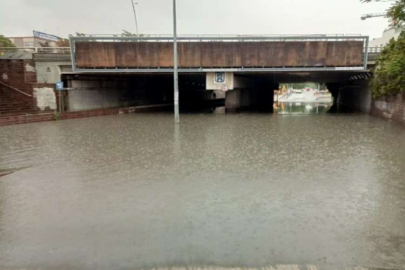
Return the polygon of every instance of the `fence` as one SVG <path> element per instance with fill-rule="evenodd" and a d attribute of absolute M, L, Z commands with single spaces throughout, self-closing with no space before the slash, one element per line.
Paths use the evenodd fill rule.
<path fill-rule="evenodd" d="M 70 47 L 0 47 L 0 53 L 15 53 L 13 52 L 20 53 L 66 53 L 66 54 L 70 53 Z"/>

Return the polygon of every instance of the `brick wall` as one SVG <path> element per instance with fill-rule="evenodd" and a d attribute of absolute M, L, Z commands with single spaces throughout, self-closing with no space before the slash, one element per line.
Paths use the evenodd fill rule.
<path fill-rule="evenodd" d="M 397 94 L 399 95 L 381 97 L 372 101 L 371 108 L 371 114 L 387 119 L 393 120 L 401 123 L 405 124 L 405 94 Z"/>
<path fill-rule="evenodd" d="M 12 96 L 13 98 L 23 100 L 29 103 L 32 109 L 37 110 L 41 110 L 37 106 L 37 101 L 35 97 L 34 88 L 50 88 L 54 89 L 54 84 L 37 83 L 37 79 L 35 65 L 35 61 L 31 59 L 0 59 L 0 81 L 6 84 L 24 92 L 32 96 L 30 97 L 26 96 L 15 91 L 5 86 L 1 85 L 0 86 L 3 90 Z"/>
<path fill-rule="evenodd" d="M 36 79 L 35 64 L 33 60 L 12 60 L 2 59 L 0 62 L 0 80 L 5 83 L 18 89 L 28 94 L 32 95 L 32 88 L 31 83 L 35 83 Z"/>
<path fill-rule="evenodd" d="M 0 80 L 4 83 L 8 85 L 18 89 L 30 95 L 33 95 L 33 90 L 32 83 L 36 83 L 36 79 L 35 64 L 33 60 L 7 59 L 0 59 Z M 20 94 L 4 86 L 1 87 L 16 99 L 22 99 L 30 103 L 34 108 L 34 98 L 30 97 Z"/>
<path fill-rule="evenodd" d="M 19 115 L 5 116 L 1 117 L 0 115 L 0 126 L 41 122 L 49 121 L 62 120 L 90 117 L 121 114 L 140 113 L 148 112 L 171 111 L 173 110 L 173 105 L 169 104 L 161 104 L 159 105 L 152 105 L 132 107 L 119 108 L 105 109 L 89 110 L 72 112 L 63 112 L 62 114 L 48 113 L 42 113 Z"/>

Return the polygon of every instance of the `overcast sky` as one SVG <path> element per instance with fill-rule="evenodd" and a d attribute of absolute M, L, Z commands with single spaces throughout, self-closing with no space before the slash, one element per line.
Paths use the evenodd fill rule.
<path fill-rule="evenodd" d="M 382 12 L 389 7 L 391 3 L 379 3 L 363 4 L 358 0 L 178 0 L 178 28 L 179 34 L 347 34 L 361 34 L 373 37 L 379 37 L 388 25 L 387 19 L 377 18 L 361 21 L 360 16 L 364 13 L 373 13 Z M 32 35 L 32 30 L 42 31 L 64 37 L 79 32 L 90 34 L 119 34 L 124 29 L 135 32 L 134 19 L 130 0 L 0 0 L 0 34 L 7 36 L 23 36 Z M 134 0 L 138 2 L 137 10 L 140 33 L 149 34 L 172 34 L 172 0 Z"/>

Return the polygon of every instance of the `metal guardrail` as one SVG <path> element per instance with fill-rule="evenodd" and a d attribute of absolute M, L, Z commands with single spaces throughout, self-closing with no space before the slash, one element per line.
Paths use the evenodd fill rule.
<path fill-rule="evenodd" d="M 181 34 L 177 37 L 199 37 L 206 38 L 213 37 L 217 38 L 226 37 L 292 37 L 290 36 L 297 37 L 315 36 L 322 37 L 344 37 L 357 36 L 361 36 L 361 34 L 304 34 L 306 35 L 300 34 L 221 34 Z M 103 37 L 128 37 L 137 38 L 138 36 L 134 34 L 133 36 L 125 36 L 118 34 L 85 34 L 77 37 L 92 37 L 96 38 Z M 138 38 L 154 38 L 159 37 L 168 38 L 172 38 L 172 34 L 150 34 L 144 35 L 140 34 Z"/>
<path fill-rule="evenodd" d="M 338 41 L 343 41 L 352 40 L 368 42 L 368 37 L 359 35 L 186 35 L 181 35 L 177 38 L 179 42 L 231 42 L 249 42 L 272 41 L 327 41 L 331 40 Z M 86 42 L 171 42 L 174 38 L 170 35 L 157 35 L 125 37 L 110 35 L 87 35 L 89 36 L 70 37 L 70 44 L 80 41 Z"/>
<path fill-rule="evenodd" d="M 1 81 L 0 80 L 0 85 L 2 85 L 19 93 L 29 97 L 32 97 L 32 95 L 28 94 L 23 91 L 16 88 L 5 83 Z"/>
<path fill-rule="evenodd" d="M 0 52 L 4 52 L 11 53 L 16 52 L 35 53 L 70 53 L 70 47 L 0 47 Z"/>
<path fill-rule="evenodd" d="M 26 48 L 20 47 L 16 48 L 4 47 L 0 47 L 0 52 L 18 52 L 39 53 L 70 53 L 70 47 L 62 47 L 46 48 L 40 47 Z M 385 48 L 383 47 L 369 47 L 368 50 L 369 53 L 381 53 L 381 51 Z"/>
<path fill-rule="evenodd" d="M 369 47 L 368 49 L 368 53 L 381 53 L 384 48 L 385 47 Z"/>

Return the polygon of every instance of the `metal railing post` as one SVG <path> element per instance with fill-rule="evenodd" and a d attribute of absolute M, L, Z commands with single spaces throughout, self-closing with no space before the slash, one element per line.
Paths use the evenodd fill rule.
<path fill-rule="evenodd" d="M 173 38 L 174 54 L 174 107 L 175 119 L 175 123 L 179 123 L 180 122 L 179 113 L 179 92 L 178 71 L 178 64 L 177 43 L 177 28 L 176 7 L 176 0 L 173 0 L 173 20 L 174 34 Z"/>
<path fill-rule="evenodd" d="M 363 66 L 365 70 L 367 69 L 368 57 L 368 48 L 369 42 L 369 38 L 368 35 L 365 39 L 365 46 L 364 61 Z"/>
<path fill-rule="evenodd" d="M 75 72 L 76 70 L 75 53 L 75 39 L 72 37 L 69 38 L 70 50 L 71 57 L 72 71 Z"/>

